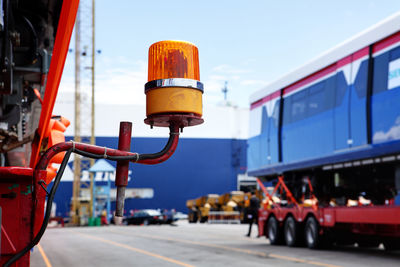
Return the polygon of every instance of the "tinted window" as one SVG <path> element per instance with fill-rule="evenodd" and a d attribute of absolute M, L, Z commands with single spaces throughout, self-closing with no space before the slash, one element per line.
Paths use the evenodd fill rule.
<path fill-rule="evenodd" d="M 279 107 L 280 101 L 278 101 L 280 100 L 276 101 L 273 109 L 273 113 L 272 115 L 274 123 L 275 128 L 278 128 L 279 126 Z"/>
<path fill-rule="evenodd" d="M 283 103 L 284 107 L 283 112 L 283 124 L 287 124 L 291 122 L 291 97 L 289 96 L 290 97 L 285 97 Z"/>
<path fill-rule="evenodd" d="M 320 113 L 330 109 L 334 107 L 335 103 L 335 96 L 336 76 L 334 76 L 313 85 L 285 98 L 284 99 L 283 124 L 295 122 Z M 279 108 L 277 108 L 275 112 L 279 112 Z"/>
<path fill-rule="evenodd" d="M 291 122 L 294 122 L 305 118 L 307 113 L 307 89 L 306 89 L 294 94 L 291 96 L 292 100 L 291 107 Z"/>
<path fill-rule="evenodd" d="M 366 95 L 367 89 L 368 69 L 368 60 L 366 60 L 362 62 L 358 71 L 354 84 L 355 90 L 358 97 L 359 98 L 364 98 Z"/>
<path fill-rule="evenodd" d="M 268 131 L 268 118 L 269 120 L 267 113 L 266 106 L 263 106 L 262 109 L 262 116 L 261 133 L 262 133 L 266 134 Z"/>
<path fill-rule="evenodd" d="M 325 104 L 325 110 L 327 110 L 332 109 L 335 105 L 335 97 L 336 81 L 336 77 L 334 76 L 332 76 L 325 81 Z"/>
<path fill-rule="evenodd" d="M 344 99 L 345 94 L 348 86 L 345 78 L 343 72 L 340 72 L 336 74 L 336 81 L 335 100 L 335 106 L 340 106 L 342 103 Z"/>
<path fill-rule="evenodd" d="M 325 97 L 326 99 L 325 92 L 325 82 L 321 82 L 309 88 L 308 107 L 308 116 L 311 116 L 319 113 L 325 110 L 326 109 L 325 104 Z"/>

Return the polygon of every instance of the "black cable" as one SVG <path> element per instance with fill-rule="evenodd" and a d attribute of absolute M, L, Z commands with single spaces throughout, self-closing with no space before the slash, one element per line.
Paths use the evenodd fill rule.
<path fill-rule="evenodd" d="M 143 154 L 139 155 L 139 157 L 138 161 L 140 160 L 153 159 L 157 158 L 165 154 L 171 147 L 175 138 L 177 137 L 175 136 L 180 134 L 172 131 L 172 127 L 170 127 L 171 132 L 170 133 L 170 138 L 169 138 L 167 143 L 163 149 L 159 152 L 151 154 Z"/>
<path fill-rule="evenodd" d="M 42 225 L 37 235 L 33 239 L 26 247 L 16 254 L 5 263 L 2 267 L 8 267 L 20 258 L 31 249 L 38 244 L 46 229 L 50 218 L 52 205 L 56 191 L 60 183 L 63 174 L 68 162 L 70 156 L 72 152 L 72 148 L 66 152 L 66 154 L 62 162 L 59 170 L 54 180 L 54 183 L 48 197 L 45 214 Z"/>
<path fill-rule="evenodd" d="M 33 41 L 33 45 L 30 49 L 32 53 L 31 57 L 31 61 L 33 61 L 35 60 L 37 56 L 38 40 L 37 34 L 35 29 L 29 19 L 22 15 L 22 17 L 23 19 L 30 29 L 32 33 Z"/>
<path fill-rule="evenodd" d="M 84 151 L 78 149 L 74 149 L 73 152 L 82 156 L 90 158 L 99 159 L 104 158 L 115 161 L 126 160 L 134 160 L 136 161 L 138 157 L 138 154 L 131 155 L 127 156 L 112 156 L 106 155 L 106 158 L 104 154 L 96 154 Z"/>

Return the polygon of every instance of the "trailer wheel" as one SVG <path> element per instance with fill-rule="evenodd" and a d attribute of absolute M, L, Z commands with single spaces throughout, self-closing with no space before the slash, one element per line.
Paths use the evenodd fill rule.
<path fill-rule="evenodd" d="M 294 218 L 290 216 L 286 219 L 284 227 L 284 235 L 285 241 L 287 246 L 292 247 L 297 246 L 299 242 L 299 227 Z"/>
<path fill-rule="evenodd" d="M 189 223 L 196 223 L 198 219 L 197 217 L 197 213 L 193 212 L 190 212 L 188 216 L 188 219 Z"/>
<path fill-rule="evenodd" d="M 205 216 L 201 217 L 199 221 L 200 223 L 204 223 L 207 222 L 208 218 L 208 216 Z"/>
<path fill-rule="evenodd" d="M 268 238 L 269 240 L 271 245 L 278 245 L 282 243 L 281 230 L 279 226 L 279 224 L 277 220 L 274 216 L 272 216 L 268 219 L 267 226 L 267 230 Z"/>
<path fill-rule="evenodd" d="M 309 217 L 306 222 L 305 227 L 304 234 L 305 232 L 305 241 L 308 248 L 312 249 L 316 249 L 320 247 L 322 242 L 321 241 L 322 238 L 319 234 L 319 224 L 315 218 L 313 217 Z"/>

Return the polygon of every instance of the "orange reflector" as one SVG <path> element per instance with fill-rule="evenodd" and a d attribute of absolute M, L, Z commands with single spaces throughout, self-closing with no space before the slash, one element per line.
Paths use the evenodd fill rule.
<path fill-rule="evenodd" d="M 66 126 L 61 122 L 57 120 L 54 120 L 54 124 L 53 125 L 52 130 L 56 130 L 58 131 L 65 132 L 66 130 Z"/>
<path fill-rule="evenodd" d="M 64 117 L 62 115 L 60 118 L 60 122 L 66 126 L 64 127 L 68 127 L 70 125 L 70 121 Z"/>
<path fill-rule="evenodd" d="M 173 78 L 185 78 L 200 81 L 199 68 L 199 61 L 198 50 L 196 46 L 189 42 L 183 41 L 161 41 L 153 44 L 149 49 L 148 74 L 148 81 Z"/>

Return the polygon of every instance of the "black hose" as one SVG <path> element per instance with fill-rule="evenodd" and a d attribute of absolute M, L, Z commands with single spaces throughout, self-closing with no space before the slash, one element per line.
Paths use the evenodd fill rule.
<path fill-rule="evenodd" d="M 158 158 L 166 153 L 171 147 L 175 138 L 177 137 L 175 136 L 180 134 L 179 133 L 173 131 L 173 126 L 170 126 L 170 136 L 167 143 L 163 149 L 159 152 L 151 154 L 143 154 L 139 155 L 139 157 L 138 161 L 143 160 L 151 159 L 155 159 Z"/>
<path fill-rule="evenodd" d="M 46 229 L 50 218 L 52 206 L 55 194 L 59 185 L 63 174 L 66 167 L 68 163 L 69 158 L 72 152 L 72 148 L 66 152 L 66 154 L 62 162 L 59 170 L 54 180 L 54 183 L 48 197 L 45 214 L 42 225 L 37 235 L 33 239 L 26 247 L 16 254 L 6 262 L 3 266 L 6 267 L 10 266 L 36 245 L 38 244 Z"/>
<path fill-rule="evenodd" d="M 23 19 L 30 29 L 32 33 L 33 45 L 30 49 L 32 53 L 31 58 L 31 63 L 35 60 L 37 56 L 38 40 L 37 34 L 35 29 L 33 25 L 32 24 L 29 19 L 24 16 L 22 16 Z"/>

